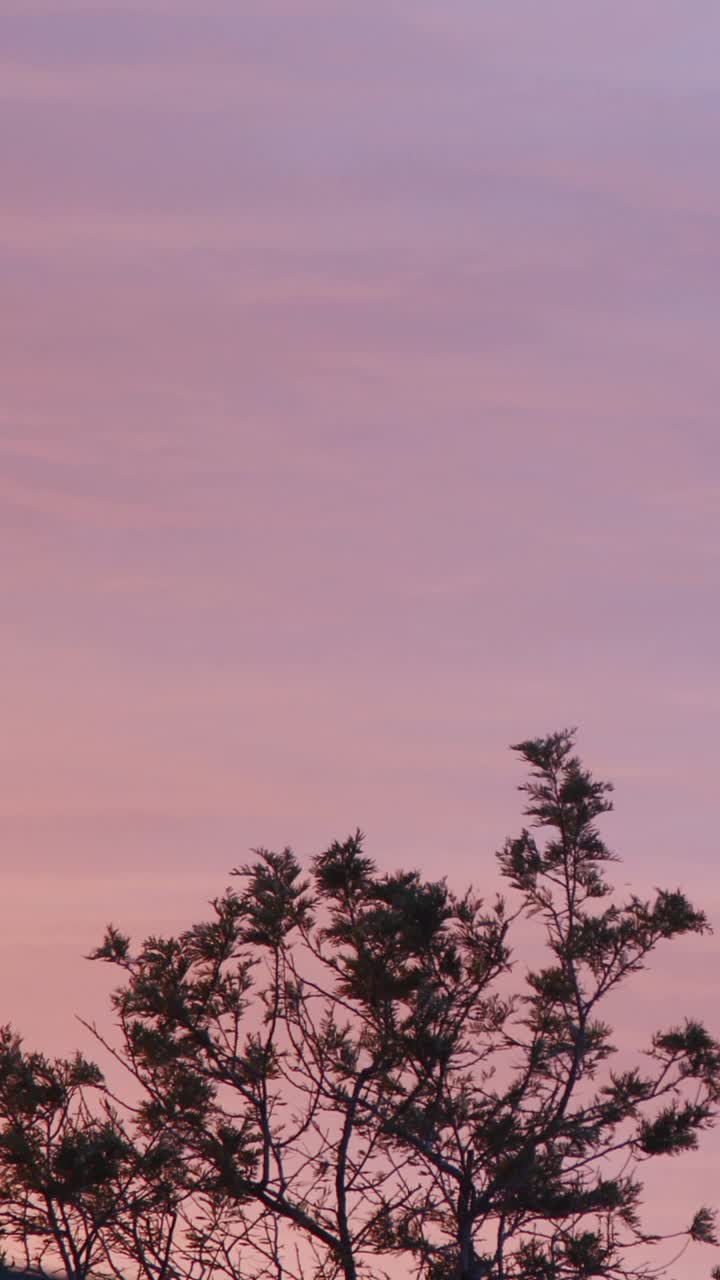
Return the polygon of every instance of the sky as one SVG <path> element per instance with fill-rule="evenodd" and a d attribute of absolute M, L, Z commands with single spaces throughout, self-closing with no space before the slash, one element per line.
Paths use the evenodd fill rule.
<path fill-rule="evenodd" d="M 306 857 L 360 825 L 380 866 L 414 865 L 459 887 L 492 883 L 494 850 L 520 825 L 519 771 L 507 744 L 570 724 L 589 765 L 617 783 L 617 811 L 604 828 L 634 889 L 681 884 L 720 923 L 716 815 L 720 624 L 719 303 L 720 8 L 714 0 L 603 0 L 508 0 L 3 0 L 0 4 L 0 266 L 4 304 L 0 313 L 0 647 L 4 732 L 0 741 L 3 928 L 0 944 L 0 1015 L 53 1053 L 84 1042 L 74 1014 L 102 1017 L 108 975 L 84 961 L 109 918 L 138 936 L 195 920 L 252 847 L 290 845 Z M 671 990 L 681 1013 L 713 1014 L 717 946 L 695 941 L 660 955 L 642 985 L 642 1017 L 662 1019 Z M 718 1180 L 719 1140 L 682 1177 Z"/>

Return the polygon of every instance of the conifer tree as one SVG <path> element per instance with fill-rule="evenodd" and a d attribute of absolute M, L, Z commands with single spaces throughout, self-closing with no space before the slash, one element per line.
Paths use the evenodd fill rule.
<path fill-rule="evenodd" d="M 561 1280 L 596 1275 L 639 1278 L 656 1273 L 658 1240 L 643 1229 L 640 1208 L 642 1163 L 691 1150 L 715 1116 L 720 1078 L 720 1049 L 700 1022 L 687 1018 L 655 1035 L 641 1064 L 624 1065 L 601 1014 L 608 996 L 644 967 L 658 943 L 708 929 L 707 919 L 677 890 L 660 890 L 653 900 L 616 901 L 605 874 L 614 860 L 596 825 L 611 808 L 609 784 L 595 780 L 576 757 L 572 733 L 560 732 L 515 747 L 531 771 L 524 790 L 531 827 L 503 847 L 498 860 L 510 894 L 487 905 L 470 891 L 458 897 L 443 880 L 427 881 L 416 872 L 381 873 L 364 851 L 360 832 L 316 857 L 306 878 L 292 851 L 263 852 L 235 873 L 241 885 L 213 903 L 213 918 L 172 939 L 150 939 L 135 954 L 121 932 L 111 928 L 96 955 L 122 968 L 126 980 L 114 997 L 126 1063 L 145 1091 L 142 1125 L 146 1138 L 163 1135 L 183 1149 L 185 1186 L 237 1211 L 236 1231 L 246 1273 L 313 1253 L 314 1274 L 357 1280 L 394 1252 L 426 1280 Z M 542 927 L 544 956 L 523 978 L 511 965 L 510 936 L 522 918 Z M 714 1243 L 713 1214 L 703 1206 L 671 1235 Z M 276 1227 L 268 1244 L 267 1215 Z"/>
<path fill-rule="evenodd" d="M 720 1086 L 720 1046 L 698 1020 L 678 1017 L 644 1045 L 615 1046 L 607 1019 L 607 1001 L 645 968 L 660 943 L 708 931 L 707 919 L 677 888 L 618 900 L 607 877 L 614 861 L 598 825 L 611 808 L 611 785 L 594 779 L 575 754 L 573 733 L 559 732 L 515 747 L 530 773 L 523 785 L 528 826 L 497 854 L 506 892 L 487 901 L 411 871 L 381 872 L 365 851 L 361 832 L 334 844 L 304 869 L 291 850 L 261 851 L 234 872 L 235 885 L 212 903 L 211 916 L 174 937 L 150 937 L 137 948 L 113 925 L 94 955 L 118 969 L 114 1033 L 93 1033 L 133 1077 L 127 1104 L 111 1099 L 97 1069 L 80 1058 L 64 1064 L 26 1053 L 8 1030 L 0 1054 L 0 1212 L 11 1238 L 42 1237 L 45 1256 L 60 1259 L 67 1279 L 204 1280 L 368 1280 L 399 1268 L 421 1280 L 642 1280 L 674 1273 L 670 1251 L 693 1242 L 715 1244 L 713 1211 L 700 1205 L 689 1222 L 670 1223 L 662 1239 L 642 1223 L 642 1175 L 645 1162 L 679 1159 L 715 1120 Z"/>

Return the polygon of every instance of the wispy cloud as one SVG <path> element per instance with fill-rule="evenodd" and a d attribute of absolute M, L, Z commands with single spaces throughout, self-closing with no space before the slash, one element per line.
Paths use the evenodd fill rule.
<path fill-rule="evenodd" d="M 86 492 L 74 492 L 0 477 L 0 506 L 31 511 L 43 516 L 78 522 L 92 527 L 122 529 L 148 529 L 160 527 L 188 528 L 202 526 L 206 519 L 193 512 L 154 507 L 151 503 L 129 500 Z"/>
<path fill-rule="evenodd" d="M 93 110 L 121 109 L 135 116 L 144 116 L 159 111 L 196 115 L 205 111 L 265 111 L 270 104 L 287 103 L 288 84 L 249 65 L 242 73 L 231 62 L 194 60 L 183 61 L 109 63 L 98 66 L 86 63 L 26 64 L 16 61 L 0 61 L 0 102 L 7 104 L 82 108 Z"/>

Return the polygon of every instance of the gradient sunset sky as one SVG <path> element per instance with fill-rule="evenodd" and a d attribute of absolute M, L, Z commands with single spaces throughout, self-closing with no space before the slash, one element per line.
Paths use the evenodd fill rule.
<path fill-rule="evenodd" d="M 573 723 L 588 763 L 618 784 L 617 811 L 604 830 L 625 861 L 618 878 L 641 890 L 679 882 L 720 921 L 717 823 L 720 613 L 720 360 L 720 4 L 711 0 L 143 0 L 0 0 L 1 269 L 2 777 L 3 920 L 0 1021 L 13 1020 L 37 1046 L 60 1052 L 84 1042 L 72 1015 L 100 1015 L 107 976 L 83 961 L 109 917 L 137 933 L 174 928 L 197 916 L 251 846 L 289 844 L 308 855 L 360 824 L 381 866 L 413 865 L 482 888 L 501 840 L 520 825 L 519 771 L 507 743 Z M 661 956 L 642 986 L 643 1014 L 711 1013 L 717 982 L 716 945 L 688 942 Z M 717 1140 L 693 1168 L 720 1184 Z"/>

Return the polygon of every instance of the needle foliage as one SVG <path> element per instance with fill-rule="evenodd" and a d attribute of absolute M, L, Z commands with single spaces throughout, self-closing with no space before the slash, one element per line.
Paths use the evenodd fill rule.
<path fill-rule="evenodd" d="M 696 1018 L 680 1016 L 642 1044 L 615 1046 L 606 1010 L 619 990 L 646 967 L 659 944 L 708 931 L 708 920 L 677 888 L 619 900 L 607 878 L 616 858 L 604 842 L 599 823 L 611 808 L 611 785 L 595 779 L 576 755 L 572 732 L 562 731 L 514 747 L 524 766 L 525 828 L 496 855 L 505 890 L 488 901 L 412 871 L 381 871 L 367 853 L 359 831 L 302 866 L 291 850 L 257 852 L 203 920 L 175 937 L 150 937 L 137 948 L 114 926 L 93 955 L 118 969 L 113 1033 L 94 1033 L 135 1082 L 126 1111 L 83 1112 L 91 1142 L 74 1195 L 88 1211 L 104 1246 L 103 1271 L 161 1280 L 225 1275 L 230 1280 L 354 1280 L 400 1272 L 426 1280 L 579 1280 L 595 1276 L 626 1280 L 675 1275 L 671 1253 L 691 1242 L 715 1244 L 713 1211 L 704 1205 L 661 1237 L 642 1222 L 644 1164 L 682 1157 L 714 1122 L 720 1086 L 720 1046 Z M 64 1185 L 62 1171 L 62 1126 L 53 1130 L 38 1156 L 33 1117 L 48 1101 L 28 1100 L 22 1125 L 11 1118 L 21 1092 L 43 1079 L 44 1059 L 26 1059 L 26 1085 L 7 1063 L 21 1051 L 10 1037 L 0 1068 L 2 1197 L 10 1236 L 49 1220 L 48 1196 Z M 101 1218 L 105 1186 L 117 1188 L 106 1221 Z"/>

